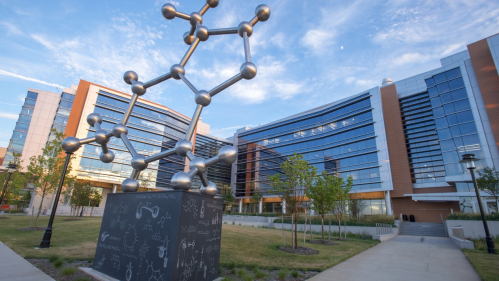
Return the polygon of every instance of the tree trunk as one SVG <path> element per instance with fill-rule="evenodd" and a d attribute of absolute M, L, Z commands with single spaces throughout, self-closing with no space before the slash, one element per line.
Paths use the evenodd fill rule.
<path fill-rule="evenodd" d="M 303 231 L 304 229 L 303 242 L 305 248 L 306 233 L 307 220 L 307 216 L 305 216 L 305 221 Z"/>
<path fill-rule="evenodd" d="M 282 226 L 283 240 L 284 248 L 285 246 L 285 238 L 284 223 L 284 217 L 282 214 L 281 218 L 282 216 Z"/>
<path fill-rule="evenodd" d="M 309 222 L 310 228 L 311 241 L 313 241 L 313 236 L 312 223 L 311 224 L 312 220 L 312 218 Z"/>
<path fill-rule="evenodd" d="M 293 230 L 294 224 L 294 217 L 292 214 L 291 219 L 291 237 L 292 245 L 292 249 L 295 249 L 293 236 L 294 234 Z"/>
<path fill-rule="evenodd" d="M 298 246 L 296 245 L 298 245 L 297 234 L 298 216 L 298 214 L 296 213 L 295 223 L 294 236 L 294 242 L 295 248 L 296 250 Z M 296 212 L 296 209 L 295 210 Z"/>
<path fill-rule="evenodd" d="M 344 238 L 347 239 L 347 233 L 346 224 L 346 220 L 344 220 Z"/>
<path fill-rule="evenodd" d="M 324 215 L 321 216 L 322 224 L 322 239 L 323 243 L 325 241 L 324 232 Z"/>
<path fill-rule="evenodd" d="M 341 240 L 341 218 L 339 215 L 338 220 L 339 234 L 339 240 Z"/>
<path fill-rule="evenodd" d="M 40 203 L 39 208 L 36 219 L 35 220 L 34 226 L 35 228 L 37 227 L 37 223 L 41 212 L 41 208 L 44 200 L 44 196 L 43 195 L 45 194 L 42 194 L 41 202 Z"/>
<path fill-rule="evenodd" d="M 331 220 L 329 217 L 329 226 L 328 237 L 328 241 L 330 241 L 331 233 Z"/>

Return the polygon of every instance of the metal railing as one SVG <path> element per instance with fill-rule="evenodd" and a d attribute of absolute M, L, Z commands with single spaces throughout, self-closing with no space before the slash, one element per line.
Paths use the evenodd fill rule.
<path fill-rule="evenodd" d="M 393 232 L 392 226 L 393 225 L 389 224 L 376 223 L 376 235 L 392 234 Z"/>

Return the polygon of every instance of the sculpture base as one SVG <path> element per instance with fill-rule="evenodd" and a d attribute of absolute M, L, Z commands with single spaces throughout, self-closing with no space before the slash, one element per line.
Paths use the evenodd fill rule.
<path fill-rule="evenodd" d="M 222 219 L 222 200 L 187 191 L 163 191 L 159 192 L 149 192 L 109 194 L 107 200 L 92 269 L 118 280 L 149 280 L 154 281 L 165 280 L 205 280 L 209 281 L 217 279 L 219 266 Z"/>

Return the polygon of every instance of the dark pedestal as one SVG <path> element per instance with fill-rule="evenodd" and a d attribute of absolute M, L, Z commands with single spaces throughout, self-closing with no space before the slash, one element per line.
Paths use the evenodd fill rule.
<path fill-rule="evenodd" d="M 190 280 L 215 280 L 218 276 L 222 221 L 222 200 L 204 196 L 197 193 L 182 191 L 162 191 L 156 192 L 122 193 L 108 195 L 93 265 L 93 269 L 116 279 L 129 281 L 134 280 L 162 281 L 173 280 L 185 281 Z"/>

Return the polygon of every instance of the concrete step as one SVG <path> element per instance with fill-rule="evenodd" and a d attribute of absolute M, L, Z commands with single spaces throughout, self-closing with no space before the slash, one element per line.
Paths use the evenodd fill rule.
<path fill-rule="evenodd" d="M 402 235 L 424 236 L 447 237 L 447 234 L 442 223 L 433 223 L 413 222 L 402 222 L 399 234 Z"/>

